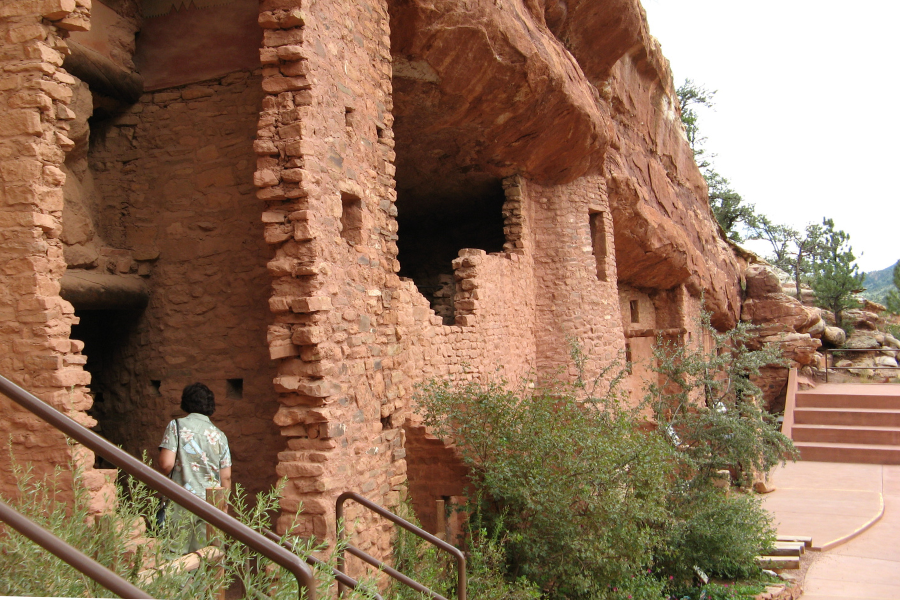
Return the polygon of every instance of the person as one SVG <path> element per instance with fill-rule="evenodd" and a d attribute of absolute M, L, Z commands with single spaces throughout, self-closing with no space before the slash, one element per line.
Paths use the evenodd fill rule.
<path fill-rule="evenodd" d="M 203 383 L 195 383 L 183 388 L 180 409 L 189 414 L 185 417 L 170 421 L 159 446 L 159 467 L 162 474 L 171 475 L 172 481 L 206 501 L 206 488 L 221 487 L 230 490 L 232 461 L 227 436 L 211 422 L 209 417 L 215 412 L 215 401 L 213 392 Z M 189 530 L 186 535 L 176 535 L 177 547 L 170 548 L 170 554 L 180 555 L 196 551 L 206 545 L 206 525 L 200 518 L 173 502 L 169 502 L 166 511 L 166 523 Z"/>

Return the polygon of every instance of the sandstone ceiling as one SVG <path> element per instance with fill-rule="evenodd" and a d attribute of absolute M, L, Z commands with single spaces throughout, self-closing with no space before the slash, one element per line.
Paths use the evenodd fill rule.
<path fill-rule="evenodd" d="M 427 202 L 460 197 L 458 193 L 488 185 L 490 180 L 519 172 L 535 182 L 548 183 L 568 182 L 603 165 L 603 154 L 609 140 L 610 122 L 600 109 L 596 88 L 589 83 L 581 68 L 547 25 L 545 11 L 550 13 L 552 24 L 568 32 L 557 2 L 545 8 L 540 1 L 474 2 L 470 0 L 395 0 L 390 3 L 392 52 L 394 67 L 394 131 L 397 143 L 397 177 L 399 193 L 411 193 Z"/>

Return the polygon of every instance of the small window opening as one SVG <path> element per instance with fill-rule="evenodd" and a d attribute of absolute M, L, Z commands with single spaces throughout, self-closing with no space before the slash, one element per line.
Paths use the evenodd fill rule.
<path fill-rule="evenodd" d="M 384 431 L 385 430 L 393 429 L 392 418 L 391 414 L 387 416 L 381 418 L 381 423 Z"/>
<path fill-rule="evenodd" d="M 607 257 L 607 237 L 605 217 L 605 213 L 600 211 L 590 213 L 589 219 L 592 250 L 596 263 L 596 272 L 598 280 L 604 282 L 608 282 Z"/>
<path fill-rule="evenodd" d="M 239 379 L 226 379 L 226 398 L 238 400 L 243 398 L 243 379 L 237 378 Z"/>
<path fill-rule="evenodd" d="M 640 323 L 639 302 L 636 300 L 631 300 L 629 304 L 630 308 L 630 323 Z"/>
<path fill-rule="evenodd" d="M 161 380 L 150 380 L 150 395 L 155 397 L 161 396 Z"/>
<path fill-rule="evenodd" d="M 345 123 L 346 127 L 350 129 L 354 129 L 356 120 L 354 115 L 355 111 L 352 107 L 345 107 Z"/>
<path fill-rule="evenodd" d="M 340 219 L 341 227 L 341 237 L 351 244 L 358 244 L 362 243 L 362 202 L 360 198 L 348 193 L 342 193 L 341 199 L 342 203 L 342 210 Z"/>
<path fill-rule="evenodd" d="M 380 126 L 376 126 L 376 128 L 377 138 L 380 140 L 385 138 L 385 129 Z"/>

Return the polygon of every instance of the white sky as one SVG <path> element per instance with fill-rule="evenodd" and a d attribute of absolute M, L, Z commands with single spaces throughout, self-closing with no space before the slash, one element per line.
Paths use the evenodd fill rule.
<path fill-rule="evenodd" d="M 847 232 L 861 271 L 880 270 L 900 260 L 900 189 L 897 185 L 900 129 L 900 52 L 897 33 L 900 28 L 900 0 L 861 0 L 851 3 L 828 0 L 643 0 L 652 33 L 659 41 L 672 66 L 676 87 L 687 78 L 716 91 L 714 110 L 701 112 L 699 126 L 717 171 L 731 181 L 733 188 L 772 220 L 802 229 L 807 223 L 831 217 L 837 228 Z M 766 246 L 747 246 L 764 254 Z"/>

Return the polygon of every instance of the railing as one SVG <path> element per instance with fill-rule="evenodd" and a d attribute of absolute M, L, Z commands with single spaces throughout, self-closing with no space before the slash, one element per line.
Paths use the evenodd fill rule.
<path fill-rule="evenodd" d="M 829 356 L 830 354 L 833 362 L 835 353 L 869 352 L 870 353 L 875 352 L 879 353 L 888 352 L 893 352 L 896 358 L 900 352 L 900 349 L 892 348 L 881 348 L 877 349 L 825 349 L 825 382 L 828 383 L 828 375 L 829 369 L 834 370 L 868 369 L 877 370 L 897 370 L 898 367 L 885 366 L 883 367 L 878 366 L 866 367 L 853 366 L 845 367 L 829 366 Z"/>
<path fill-rule="evenodd" d="M 23 535 L 47 550 L 79 571 L 109 590 L 123 598 L 148 599 L 152 597 L 126 580 L 52 534 L 32 522 L 4 503 L 0 501 L 0 521 L 4 522 Z"/>
<path fill-rule="evenodd" d="M 308 600 L 316 600 L 316 586 L 312 570 L 296 555 L 194 495 L 96 434 L 90 431 L 0 375 L 0 392 L 15 402 L 129 474 L 254 550 L 292 573 L 298 581 L 298 591 L 301 596 L 305 587 Z M 46 549 L 121 597 L 136 598 L 150 598 L 145 593 L 100 565 L 84 562 L 87 557 L 29 521 L 10 508 L 0 512 L 0 518 Z"/>
<path fill-rule="evenodd" d="M 466 562 L 464 554 L 459 549 L 444 541 L 428 533 L 355 492 L 345 492 L 339 496 L 336 502 L 336 515 L 337 529 L 339 542 L 343 540 L 343 534 L 344 504 L 346 500 L 352 500 L 427 541 L 455 557 L 457 564 L 457 594 L 458 600 L 466 600 Z M 379 569 L 391 577 L 419 592 L 427 595 L 436 600 L 447 600 L 447 599 L 354 546 L 347 544 L 344 551 L 338 555 L 337 569 L 343 572 L 345 559 L 344 552 L 348 552 L 354 556 Z M 344 586 L 339 582 L 339 592 L 343 592 Z"/>

